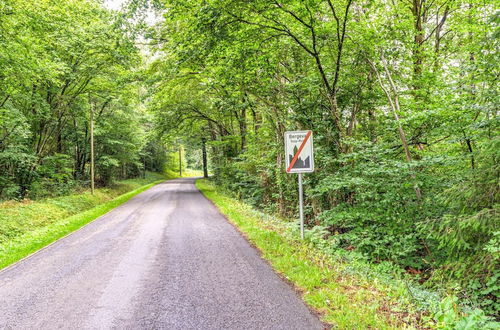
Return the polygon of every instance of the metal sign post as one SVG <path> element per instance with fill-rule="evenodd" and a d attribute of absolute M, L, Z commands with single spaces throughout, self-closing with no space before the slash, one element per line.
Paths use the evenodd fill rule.
<path fill-rule="evenodd" d="M 91 183 L 91 194 L 94 195 L 95 187 L 95 167 L 94 140 L 94 104 L 91 104 L 90 115 L 90 151 L 91 165 L 90 169 Z"/>
<path fill-rule="evenodd" d="M 285 145 L 286 167 L 286 173 L 298 173 L 299 204 L 300 226 L 301 238 L 304 239 L 304 225 L 303 202 L 303 194 L 302 173 L 310 173 L 314 171 L 314 163 L 313 142 L 312 131 L 290 131 L 285 133 Z"/>
<path fill-rule="evenodd" d="M 298 179 L 299 199 L 299 207 L 300 221 L 300 225 L 301 239 L 304 239 L 304 225 L 303 206 L 303 196 L 302 177 L 302 173 L 298 173 Z"/>

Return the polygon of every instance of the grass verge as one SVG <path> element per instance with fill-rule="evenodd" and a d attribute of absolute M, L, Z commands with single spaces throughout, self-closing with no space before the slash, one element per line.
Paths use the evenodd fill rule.
<path fill-rule="evenodd" d="M 219 209 L 261 252 L 264 259 L 268 260 L 275 270 L 292 283 L 301 294 L 305 302 L 321 315 L 322 321 L 336 328 L 345 329 L 369 329 L 422 328 L 419 316 L 412 305 L 407 301 L 406 290 L 400 285 L 390 286 L 372 277 L 364 277 L 349 272 L 349 266 L 313 247 L 310 242 L 297 239 L 296 231 L 292 237 L 286 224 L 277 219 L 256 211 L 249 206 L 235 199 L 216 191 L 213 185 L 207 180 L 198 180 L 196 184 L 203 194 L 215 204 Z"/>
<path fill-rule="evenodd" d="M 64 236 L 65 236 L 127 201 L 134 196 L 167 179 L 171 179 L 175 177 L 171 172 L 164 175 L 149 172 L 146 177 L 121 181 L 109 188 L 96 189 L 94 196 L 88 191 L 78 194 L 53 198 L 49 198 L 38 201 L 9 201 L 0 203 L 0 269 L 16 262 Z"/>

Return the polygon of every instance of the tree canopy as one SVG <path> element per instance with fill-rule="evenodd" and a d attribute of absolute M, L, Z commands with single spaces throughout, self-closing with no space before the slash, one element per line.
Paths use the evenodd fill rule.
<path fill-rule="evenodd" d="M 95 115 L 97 183 L 107 185 L 114 179 L 140 175 L 145 169 L 158 171 L 174 162 L 166 160 L 172 146 L 183 146 L 189 166 L 201 167 L 202 147 L 206 145 L 215 182 L 257 208 L 289 218 L 297 217 L 297 177 L 285 173 L 284 131 L 313 129 L 316 172 L 305 176 L 305 211 L 307 228 L 320 232 L 332 251 L 354 253 L 377 264 L 392 264 L 398 271 L 413 274 L 428 287 L 446 287 L 493 315 L 499 315 L 499 241 L 500 149 L 498 105 L 500 13 L 496 0 L 337 0 L 189 0 L 129 1 L 123 12 L 107 10 L 96 0 L 0 0 L 0 198 L 34 198 L 68 190 L 89 182 L 89 122 L 91 110 Z M 140 15 L 151 3 L 164 19 L 150 28 L 141 23 Z"/>
<path fill-rule="evenodd" d="M 332 247 L 356 251 L 377 263 L 390 261 L 433 285 L 446 281 L 456 284 L 462 294 L 474 292 L 472 300 L 492 313 L 498 312 L 498 256 L 499 201 L 498 72 L 499 23 L 498 6 L 492 1 L 411 0 L 407 1 L 296 0 L 274 1 L 169 1 L 164 2 L 164 20 L 154 37 L 160 55 L 151 68 L 154 75 L 153 100 L 149 105 L 158 125 L 168 132 L 183 132 L 186 136 L 209 139 L 213 171 L 218 183 L 254 205 L 285 216 L 296 216 L 296 178 L 284 172 L 283 135 L 286 130 L 312 129 L 315 135 L 316 172 L 306 176 L 306 215 L 309 227 L 318 226 L 324 229 Z"/>
<path fill-rule="evenodd" d="M 125 177 L 142 172 L 145 162 L 152 170 L 161 167 L 155 160 L 159 155 L 155 140 L 150 139 L 149 118 L 141 102 L 146 92 L 142 83 L 144 63 L 135 41 L 139 31 L 139 26 L 131 24 L 125 13 L 111 12 L 103 8 L 99 1 L 29 1 L 7 0 L 0 4 L 0 124 L 0 196 L 9 198 L 37 197 L 55 191 L 65 191 L 74 186 L 77 181 L 88 180 L 89 149 L 89 120 L 91 110 L 95 111 L 95 121 L 97 177 L 101 184 L 107 184 L 115 177 Z"/>

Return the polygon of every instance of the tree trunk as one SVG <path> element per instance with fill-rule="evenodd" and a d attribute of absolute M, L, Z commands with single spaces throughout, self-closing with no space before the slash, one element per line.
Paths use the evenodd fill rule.
<path fill-rule="evenodd" d="M 439 56 L 441 43 L 441 39 L 444 37 L 441 34 L 443 28 L 449 12 L 449 6 L 446 6 L 442 17 L 439 21 L 439 17 L 436 13 L 436 24 L 435 37 L 434 54 L 435 58 L 434 65 L 434 72 L 438 71 L 440 67 Z"/>
<path fill-rule="evenodd" d="M 333 120 L 334 128 L 333 141 L 332 141 L 335 146 L 335 150 L 338 154 L 343 152 L 342 141 L 342 131 L 340 113 L 338 108 L 336 92 L 332 92 L 334 93 L 329 94 L 329 98 L 331 115 Z"/>
<path fill-rule="evenodd" d="M 90 148 L 91 166 L 90 170 L 91 184 L 91 190 L 92 196 L 94 193 L 94 188 L 95 190 L 94 183 L 94 179 L 95 181 L 94 174 L 94 110 L 93 105 L 91 105 L 90 126 Z"/>
<path fill-rule="evenodd" d="M 207 159 L 206 142 L 206 138 L 202 138 L 202 154 L 203 168 L 204 178 L 208 178 L 208 172 Z"/>
<path fill-rule="evenodd" d="M 241 146 L 240 144 L 241 151 L 245 151 L 244 150 L 246 146 L 246 135 L 247 131 L 246 112 L 246 108 L 244 107 L 241 111 L 239 120 L 239 125 L 241 140 Z"/>
<path fill-rule="evenodd" d="M 407 162 L 411 164 L 412 159 L 405 133 L 400 120 L 398 113 L 400 110 L 400 106 L 399 102 L 398 91 L 395 84 L 389 71 L 383 55 L 381 57 L 381 61 L 390 84 L 390 87 L 392 91 L 392 96 L 390 91 L 386 87 L 383 83 L 379 73 L 374 64 L 370 60 L 369 63 L 376 74 L 379 82 L 380 86 L 386 95 L 390 104 L 391 109 L 396 122 L 398 126 L 398 130 L 400 138 L 404 151 Z M 411 177 L 415 182 L 415 190 L 416 196 L 419 201 L 422 199 L 422 194 L 420 189 L 416 181 L 416 175 L 412 172 Z"/>
<path fill-rule="evenodd" d="M 412 12 L 414 19 L 414 26 L 415 32 L 414 39 L 414 49 L 413 53 L 414 65 L 414 70 L 413 85 L 415 96 L 420 88 L 420 80 L 422 72 L 423 58 L 423 50 L 424 36 L 423 21 L 422 23 L 424 13 L 422 12 L 423 6 L 423 0 L 413 0 Z"/>
<path fill-rule="evenodd" d="M 182 154 L 181 147 L 180 145 L 178 150 L 179 160 L 179 174 L 181 178 L 182 176 Z"/>

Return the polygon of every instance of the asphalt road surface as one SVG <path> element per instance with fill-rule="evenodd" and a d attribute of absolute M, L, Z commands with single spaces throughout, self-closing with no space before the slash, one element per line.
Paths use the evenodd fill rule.
<path fill-rule="evenodd" d="M 289 285 L 282 280 L 237 231 L 194 186 L 194 179 L 177 179 L 160 184 L 142 193 L 78 231 L 0 273 L 0 329 L 267 329 L 323 329 L 322 323 L 311 313 Z"/>

